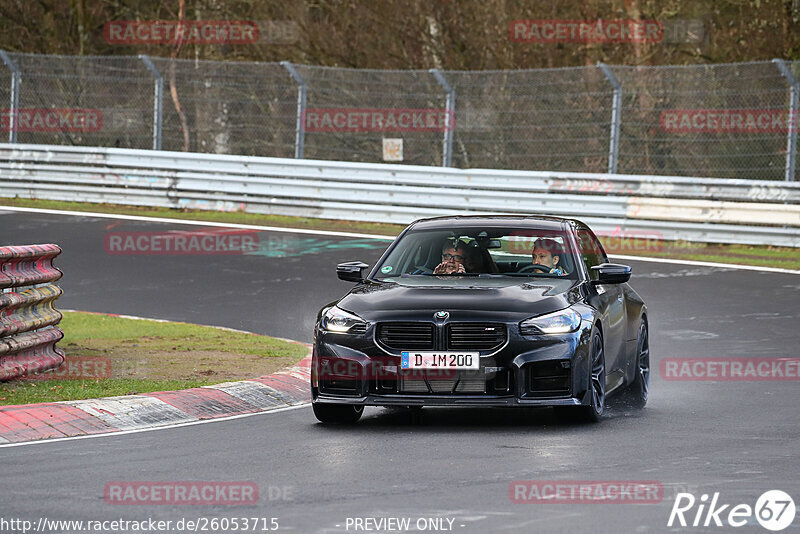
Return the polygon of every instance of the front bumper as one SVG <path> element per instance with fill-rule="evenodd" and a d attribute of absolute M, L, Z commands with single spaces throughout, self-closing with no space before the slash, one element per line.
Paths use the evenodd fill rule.
<path fill-rule="evenodd" d="M 504 407 L 589 405 L 592 393 L 588 390 L 591 320 L 584 320 L 576 333 L 556 335 L 522 336 L 516 323 L 506 323 L 508 342 L 494 353 L 480 353 L 480 371 L 458 372 L 445 376 L 422 377 L 417 374 L 411 377 L 400 369 L 400 356 L 380 346 L 375 338 L 374 325 L 370 325 L 363 335 L 336 334 L 317 329 L 313 351 L 311 388 L 313 402 L 320 403 L 371 406 L 486 406 Z"/>
<path fill-rule="evenodd" d="M 406 395 L 368 395 L 364 397 L 347 397 L 317 394 L 313 401 L 318 403 L 372 406 L 445 406 L 481 407 L 566 406 L 577 406 L 588 403 L 571 397 L 565 398 L 533 399 L 522 399 L 515 397 L 483 396 L 460 396 Z"/>

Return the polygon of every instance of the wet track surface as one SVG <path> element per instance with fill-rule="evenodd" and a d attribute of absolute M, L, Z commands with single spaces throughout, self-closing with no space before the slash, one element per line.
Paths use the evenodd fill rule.
<path fill-rule="evenodd" d="M 782 489 L 800 502 L 800 465 L 797 456 L 800 427 L 798 381 L 700 382 L 662 380 L 658 361 L 670 357 L 796 357 L 800 338 L 800 276 L 632 261 L 634 273 L 631 284 L 647 302 L 650 314 L 652 368 L 651 399 L 645 411 L 633 412 L 613 403 L 607 418 L 597 426 L 560 422 L 547 410 L 486 410 L 426 409 L 420 422 L 400 410 L 368 409 L 359 426 L 335 428 L 317 424 L 309 407 L 227 421 L 141 433 L 0 449 L 0 505 L 4 517 L 66 519 L 172 519 L 204 517 L 278 517 L 281 532 L 345 532 L 346 517 L 411 517 L 452 517 L 454 532 L 619 532 L 708 531 L 767 532 L 754 522 L 740 529 L 666 526 L 676 493 L 720 494 L 720 502 L 752 505 L 765 490 Z M 240 255 L 115 255 L 105 251 L 108 232 L 182 230 L 184 225 L 21 213 L 0 213 L 0 244 L 59 243 L 65 250 L 55 263 L 65 272 L 58 307 L 214 324 L 309 342 L 317 309 L 345 293 L 349 285 L 337 280 L 333 267 L 339 261 L 358 260 L 373 263 L 388 243 L 363 239 L 261 232 L 259 253 Z M 105 503 L 102 490 L 108 481 L 164 481 L 203 480 L 256 482 L 262 494 L 257 507 L 121 506 Z M 514 504 L 509 498 L 509 484 L 516 480 L 646 480 L 663 484 L 664 500 L 654 504 Z M 282 498 L 269 488 L 285 488 Z"/>

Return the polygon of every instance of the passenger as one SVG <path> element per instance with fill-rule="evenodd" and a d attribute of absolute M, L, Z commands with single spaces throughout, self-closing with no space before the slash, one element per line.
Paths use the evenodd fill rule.
<path fill-rule="evenodd" d="M 484 266 L 484 260 L 479 247 L 477 246 L 467 245 L 465 249 L 464 268 L 467 273 L 482 273 L 487 272 Z"/>
<path fill-rule="evenodd" d="M 499 269 L 494 262 L 488 250 L 480 246 L 475 241 L 466 247 L 467 252 L 464 263 L 465 269 L 467 273 L 482 274 L 499 273 Z"/>
<path fill-rule="evenodd" d="M 563 276 L 567 274 L 560 262 L 564 255 L 562 247 L 557 241 L 547 238 L 542 238 L 537 240 L 532 251 L 532 263 L 542 265 L 548 267 L 550 271 L 545 271 L 542 269 L 533 269 L 536 271 Z"/>

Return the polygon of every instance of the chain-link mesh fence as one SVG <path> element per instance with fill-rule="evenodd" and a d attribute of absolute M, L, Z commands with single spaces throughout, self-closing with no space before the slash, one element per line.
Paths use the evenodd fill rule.
<path fill-rule="evenodd" d="M 85 57 L 24 54 L 9 54 L 19 73 L 18 113 L 14 116 L 17 142 L 25 143 L 136 147 L 151 148 L 153 122 L 152 109 L 153 85 L 148 72 L 143 63 L 134 57 Z M 4 116 L 2 136 L 7 137 L 10 102 L 10 69 L 4 69 L 0 95 Z M 64 110 L 56 115 L 46 116 L 44 109 Z"/>
<path fill-rule="evenodd" d="M 772 118 L 781 119 L 780 110 L 788 110 L 789 85 L 773 62 L 682 67 L 617 67 L 613 68 L 623 88 L 623 104 L 619 158 L 620 172 L 693 176 L 709 176 L 735 178 L 784 178 L 787 129 L 783 124 L 772 125 Z M 743 115 L 742 127 L 724 124 L 725 119 L 734 120 L 733 113 Z M 752 120 L 768 116 L 753 128 L 747 126 L 747 109 L 753 113 Z M 678 123 L 685 116 L 702 118 L 683 127 Z M 712 111 L 718 113 L 718 126 L 708 124 Z M 671 111 L 675 118 L 674 129 L 665 118 Z M 719 116 L 721 109 L 728 113 Z"/>
<path fill-rule="evenodd" d="M 162 149 L 169 150 L 283 157 L 292 157 L 294 153 L 296 101 L 297 88 L 283 67 L 274 63 L 217 62 L 152 58 L 152 62 L 164 79 Z M 183 116 L 183 121 L 177 110 L 179 105 Z"/>
<path fill-rule="evenodd" d="M 620 173 L 785 180 L 789 148 L 797 129 L 797 117 L 789 114 L 792 105 L 791 78 L 774 62 L 690 66 L 644 67 L 610 66 L 605 74 L 599 67 L 502 71 L 424 71 L 361 70 L 272 63 L 195 61 L 152 57 L 152 69 L 142 57 L 73 57 L 7 53 L 0 68 L 0 107 L 3 111 L 2 140 L 27 143 L 154 148 L 172 150 L 253 155 L 372 162 L 384 161 L 383 139 L 402 138 L 404 164 L 441 165 L 449 158 L 455 167 L 606 172 L 613 157 Z M 787 71 L 800 79 L 800 62 L 786 62 Z M 17 100 L 12 99 L 13 71 L 17 71 Z M 16 108 L 13 123 L 9 109 Z M 161 94 L 160 111 L 155 98 Z"/>
<path fill-rule="evenodd" d="M 321 123 L 324 117 L 354 117 L 353 112 L 361 109 L 373 112 L 384 110 L 431 110 L 435 113 L 445 111 L 445 94 L 433 75 L 427 71 L 387 71 L 299 66 L 295 68 L 308 87 L 305 142 L 305 158 L 369 162 L 382 161 L 382 138 L 402 138 L 404 142 L 404 161 L 411 164 L 426 165 L 442 165 L 442 133 L 437 131 L 422 131 L 426 127 L 400 121 L 396 126 L 379 121 L 374 124 L 368 114 L 366 125 L 357 115 L 355 124 L 333 123 L 332 127 L 324 127 Z M 316 127 L 311 118 L 320 117 L 320 122 Z M 387 114 L 381 113 L 381 119 L 388 119 Z"/>
<path fill-rule="evenodd" d="M 612 88 L 598 68 L 585 68 L 479 72 L 446 72 L 447 77 L 456 91 L 456 122 L 454 144 L 454 166 L 465 167 L 603 172 L 607 167 Z"/>

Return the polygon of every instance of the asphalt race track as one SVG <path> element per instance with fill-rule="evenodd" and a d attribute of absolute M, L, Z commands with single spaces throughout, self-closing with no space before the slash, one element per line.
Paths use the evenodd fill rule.
<path fill-rule="evenodd" d="M 636 261 L 631 285 L 646 299 L 650 313 L 652 369 L 651 398 L 646 410 L 637 413 L 613 404 L 606 419 L 596 426 L 557 421 L 549 410 L 483 410 L 425 409 L 420 422 L 401 410 L 369 409 L 356 427 L 327 427 L 317 424 L 309 407 L 205 424 L 139 433 L 0 448 L 0 506 L 4 517 L 95 520 L 263 517 L 278 519 L 280 533 L 355 532 L 353 518 L 409 517 L 413 528 L 418 518 L 444 518 L 443 527 L 464 533 L 569 532 L 630 533 L 659 532 L 767 532 L 752 518 L 744 528 L 666 526 L 677 493 L 719 495 L 719 503 L 753 505 L 764 490 L 781 489 L 800 501 L 800 463 L 797 458 L 800 435 L 800 392 L 797 381 L 665 381 L 659 374 L 659 360 L 670 357 L 796 357 L 800 339 L 800 276 Z M 351 260 L 375 261 L 387 242 L 355 238 L 260 232 L 258 253 L 230 255 L 118 255 L 105 252 L 108 232 L 160 232 L 191 229 L 185 225 L 120 221 L 98 218 L 6 212 L 0 208 L 0 244 L 59 243 L 65 250 L 55 263 L 65 272 L 59 308 L 117 313 L 218 325 L 310 342 L 316 311 L 349 289 L 333 272 L 336 262 Z M 106 504 L 102 493 L 110 481 L 255 481 L 261 493 L 258 506 L 125 506 Z M 659 481 L 665 492 L 659 503 L 521 504 L 510 502 L 509 486 L 515 480 Z M 785 532 L 797 531 L 799 518 Z M 696 506 L 685 517 L 694 520 Z"/>

